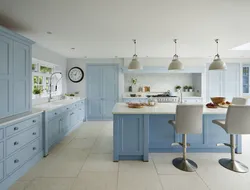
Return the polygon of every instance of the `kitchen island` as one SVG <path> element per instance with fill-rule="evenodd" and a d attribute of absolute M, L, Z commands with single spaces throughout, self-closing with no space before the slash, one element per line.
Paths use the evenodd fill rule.
<path fill-rule="evenodd" d="M 148 161 L 148 154 L 151 152 L 180 152 L 182 151 L 181 147 L 171 146 L 172 142 L 181 142 L 181 134 L 176 134 L 174 128 L 167 121 L 175 119 L 176 107 L 177 104 L 173 103 L 162 103 L 152 107 L 147 107 L 135 109 L 130 108 L 129 109 L 125 103 L 117 103 L 114 107 L 112 112 L 113 114 L 113 128 L 114 132 L 113 137 L 113 161 L 126 160 L 139 160 Z M 220 127 L 212 123 L 212 120 L 217 119 L 225 119 L 227 110 L 226 108 L 219 108 L 213 109 L 207 108 L 204 104 L 203 113 L 203 134 L 193 134 L 187 135 L 187 141 L 192 146 L 188 147 L 188 152 L 230 152 L 229 147 L 217 147 L 216 143 L 229 143 L 230 139 L 229 135 Z M 242 147 L 241 136 L 237 134 L 236 139 L 237 146 L 236 153 L 241 153 Z"/>

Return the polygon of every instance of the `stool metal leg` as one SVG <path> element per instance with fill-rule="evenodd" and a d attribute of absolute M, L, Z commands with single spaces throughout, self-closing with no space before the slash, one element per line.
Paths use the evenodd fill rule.
<path fill-rule="evenodd" d="M 175 158 L 172 162 L 175 167 L 183 171 L 190 172 L 194 172 L 198 168 L 197 164 L 193 161 L 189 159 L 188 160 L 186 155 L 187 143 L 187 135 L 185 134 L 183 134 L 182 137 L 183 156 L 182 158 Z"/>
<path fill-rule="evenodd" d="M 219 160 L 220 165 L 221 165 L 226 168 L 230 170 L 235 172 L 244 173 L 248 172 L 248 167 L 246 166 L 242 163 L 236 160 L 235 159 L 235 148 L 236 150 L 235 141 L 235 136 L 232 134 L 230 134 L 230 141 L 231 155 L 231 159 L 228 159 L 224 158 Z"/>

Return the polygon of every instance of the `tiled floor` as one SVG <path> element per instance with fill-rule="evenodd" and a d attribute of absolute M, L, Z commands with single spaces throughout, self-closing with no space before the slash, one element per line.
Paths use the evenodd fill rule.
<path fill-rule="evenodd" d="M 229 171 L 221 167 L 218 163 L 218 159 L 222 157 L 229 157 L 229 154 L 202 153 L 197 153 L 189 154 L 189 157 L 197 163 L 199 167 L 197 172 L 191 173 L 181 172 L 171 165 L 172 159 L 181 154 L 150 154 L 150 160 L 148 163 L 139 161 L 121 161 L 117 163 L 112 162 L 112 122 L 88 122 L 83 124 L 80 128 L 73 132 L 68 136 L 50 152 L 50 155 L 42 160 L 25 175 L 16 182 L 9 190 L 181 190 L 185 189 L 190 190 L 250 190 L 250 173 L 246 174 L 240 174 Z M 243 162 L 250 167 L 250 137 L 244 137 L 244 154 L 237 155 L 237 159 Z"/>

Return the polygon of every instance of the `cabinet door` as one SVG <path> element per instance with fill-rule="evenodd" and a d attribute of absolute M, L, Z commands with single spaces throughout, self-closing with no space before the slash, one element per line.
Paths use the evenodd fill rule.
<path fill-rule="evenodd" d="M 22 113 L 30 110 L 31 98 L 30 100 L 31 94 L 31 79 L 30 75 L 31 71 L 30 54 L 28 46 L 18 42 L 14 42 L 14 71 L 14 114 Z"/>
<path fill-rule="evenodd" d="M 143 129 L 143 117 L 140 115 L 124 115 L 126 116 L 121 116 L 119 119 L 119 154 L 122 155 L 143 155 Z"/>
<path fill-rule="evenodd" d="M 98 120 L 102 119 L 102 106 L 101 108 L 102 100 L 102 67 L 98 66 L 88 66 L 88 70 L 87 81 L 88 81 L 87 88 L 88 98 L 87 103 L 88 115 L 88 119 L 93 120 Z"/>
<path fill-rule="evenodd" d="M 13 67 L 13 61 L 12 57 L 13 53 L 12 49 L 13 45 L 13 41 L 5 37 L 0 35 L 0 88 L 1 86 L 0 95 L 0 119 L 11 115 L 13 114 L 13 71 L 12 73 Z"/>
<path fill-rule="evenodd" d="M 54 118 L 48 122 L 48 135 L 49 147 L 50 147 L 55 143 L 56 143 L 60 135 L 60 131 L 61 119 L 60 117 L 56 117 Z"/>
<path fill-rule="evenodd" d="M 103 75 L 102 84 L 103 89 L 102 92 L 102 109 L 103 119 L 111 119 L 113 118 L 112 111 L 113 108 L 118 99 L 118 77 L 117 79 L 118 71 L 117 73 L 118 69 L 117 66 L 104 66 L 102 70 L 102 77 Z"/>
<path fill-rule="evenodd" d="M 76 125 L 78 121 L 78 114 L 76 113 L 78 113 L 77 109 L 76 109 L 72 110 L 72 111 L 70 115 L 70 129 Z"/>

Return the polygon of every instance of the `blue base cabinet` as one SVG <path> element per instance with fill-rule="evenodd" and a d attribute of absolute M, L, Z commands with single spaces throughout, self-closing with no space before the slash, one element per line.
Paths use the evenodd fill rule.
<path fill-rule="evenodd" d="M 42 120 L 42 114 L 38 114 L 36 115 L 28 116 L 17 121 L 12 122 L 5 125 L 5 124 L 0 125 L 0 190 L 6 190 L 20 177 L 30 168 L 38 162 L 43 157 L 44 151 L 44 146 L 43 144 L 44 140 Z"/>
<path fill-rule="evenodd" d="M 113 136 L 113 145 L 114 149 L 113 156 L 113 161 L 126 160 L 139 160 L 148 161 L 148 152 L 155 152 L 159 153 L 168 152 L 182 152 L 182 148 L 176 146 L 172 147 L 171 144 L 175 142 L 182 142 L 182 135 L 176 133 L 174 129 L 167 121 L 176 119 L 174 114 L 153 114 L 149 115 L 145 114 L 115 114 L 113 118 L 114 119 L 113 126 L 114 133 Z M 203 134 L 187 134 L 187 141 L 190 145 L 187 150 L 189 152 L 230 152 L 230 148 L 226 147 L 217 147 L 216 143 L 229 143 L 230 137 L 222 128 L 212 123 L 212 120 L 217 119 L 225 119 L 225 115 L 207 115 L 203 115 Z M 237 146 L 236 153 L 242 153 L 242 146 L 241 135 L 236 135 L 236 142 Z"/>

